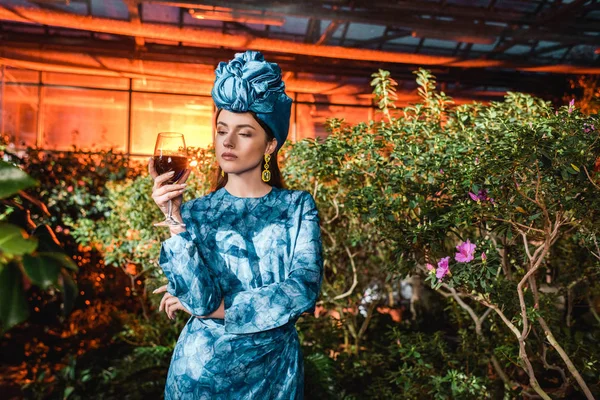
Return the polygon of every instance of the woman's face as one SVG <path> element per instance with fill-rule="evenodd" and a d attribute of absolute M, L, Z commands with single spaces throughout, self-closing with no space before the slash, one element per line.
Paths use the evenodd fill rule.
<path fill-rule="evenodd" d="M 234 113 L 223 109 L 219 114 L 216 125 L 215 149 L 218 163 L 226 173 L 234 173 L 239 174 L 255 168 L 260 165 L 263 161 L 265 154 L 270 154 L 276 149 L 276 139 L 271 142 L 267 142 L 267 135 L 265 131 L 250 113 Z M 230 158 L 224 157 L 224 153 L 232 153 L 235 157 Z"/>

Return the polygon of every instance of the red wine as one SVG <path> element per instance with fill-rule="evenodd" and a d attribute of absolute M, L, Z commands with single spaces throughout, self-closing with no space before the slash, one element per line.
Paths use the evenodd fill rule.
<path fill-rule="evenodd" d="M 165 155 L 161 156 L 154 156 L 154 167 L 158 175 L 161 175 L 170 171 L 174 171 L 175 173 L 171 179 L 165 182 L 168 184 L 172 184 L 178 181 L 183 175 L 187 167 L 187 157 L 181 156 L 174 156 Z"/>

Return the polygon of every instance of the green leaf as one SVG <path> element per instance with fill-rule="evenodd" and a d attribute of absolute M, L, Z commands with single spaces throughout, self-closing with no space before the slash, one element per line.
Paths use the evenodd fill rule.
<path fill-rule="evenodd" d="M 63 400 L 64 400 L 68 399 L 70 395 L 74 392 L 75 388 L 71 386 L 67 386 L 64 391 L 63 396 Z"/>
<path fill-rule="evenodd" d="M 23 266 L 28 277 L 31 279 L 32 283 L 40 287 L 45 290 L 54 285 L 57 285 L 61 270 L 61 266 L 55 259 L 47 257 L 39 256 L 25 255 L 23 258 Z"/>
<path fill-rule="evenodd" d="M 572 164 L 571 165 L 571 166 L 575 171 L 579 173 L 580 171 L 580 170 L 576 165 Z"/>
<path fill-rule="evenodd" d="M 528 217 L 528 218 L 530 221 L 534 220 L 538 218 L 542 215 L 542 212 L 538 213 L 537 213 Z"/>
<path fill-rule="evenodd" d="M 25 295 L 22 284 L 22 274 L 19 268 L 16 264 L 11 263 L 0 267 L 0 321 L 5 331 L 16 325 L 26 320 L 29 315 L 28 306 L 25 299 Z"/>
<path fill-rule="evenodd" d="M 0 160 L 0 199 L 9 197 L 19 192 L 19 191 L 38 184 L 36 180 L 32 178 L 26 173 L 19 168 L 7 162 Z"/>
<path fill-rule="evenodd" d="M 41 256 L 53 259 L 58 262 L 60 266 L 64 267 L 72 271 L 77 272 L 78 268 L 77 264 L 67 255 L 63 253 L 57 252 L 39 252 L 38 255 Z"/>
<path fill-rule="evenodd" d="M 27 238 L 25 232 L 19 227 L 15 225 L 6 223 L 0 223 L 0 250 L 5 253 L 12 255 L 16 255 L 31 254 L 37 247 L 37 239 L 33 238 Z"/>

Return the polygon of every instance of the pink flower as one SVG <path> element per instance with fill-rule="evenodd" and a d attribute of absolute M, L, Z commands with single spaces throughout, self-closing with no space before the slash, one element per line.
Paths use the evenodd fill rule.
<path fill-rule="evenodd" d="M 68 192 L 72 192 L 73 190 L 73 186 L 68 186 L 67 189 Z"/>
<path fill-rule="evenodd" d="M 574 105 L 575 101 L 573 98 L 569 103 L 568 113 L 571 114 L 574 110 Z"/>
<path fill-rule="evenodd" d="M 585 133 L 590 133 L 594 131 L 595 130 L 595 126 L 593 124 L 589 124 L 585 123 L 584 122 L 583 129 Z"/>
<path fill-rule="evenodd" d="M 487 258 L 486 253 L 484 252 L 481 253 L 481 258 L 484 263 L 486 262 Z"/>
<path fill-rule="evenodd" d="M 493 204 L 494 203 L 494 199 L 489 197 L 488 195 L 488 191 L 484 189 L 482 189 L 477 194 L 470 192 L 469 193 L 470 198 L 474 201 L 481 201 L 479 202 L 489 201 Z"/>
<path fill-rule="evenodd" d="M 455 254 L 455 258 L 456 262 L 467 263 L 474 259 L 474 253 L 476 245 L 471 243 L 468 239 L 467 241 L 459 244 L 455 247 L 459 252 Z"/>
<path fill-rule="evenodd" d="M 446 275 L 450 273 L 449 268 L 449 261 L 450 257 L 445 257 L 438 262 L 438 267 L 436 271 L 436 277 L 439 279 L 443 279 Z"/>
<path fill-rule="evenodd" d="M 428 263 L 427 262 L 426 267 L 428 271 L 432 271 L 436 269 L 435 268 L 432 264 Z"/>

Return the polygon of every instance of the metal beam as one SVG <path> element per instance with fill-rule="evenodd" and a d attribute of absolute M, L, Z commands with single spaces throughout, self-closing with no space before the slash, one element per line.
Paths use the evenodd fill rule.
<path fill-rule="evenodd" d="M 187 43 L 212 47 L 224 47 L 237 50 L 250 48 L 279 53 L 358 61 L 376 61 L 384 63 L 395 63 L 412 65 L 469 68 L 512 68 L 518 70 L 529 70 L 541 67 L 548 72 L 565 73 L 596 74 L 600 73 L 600 67 L 565 65 L 557 65 L 541 66 L 500 60 L 464 59 L 448 56 L 438 56 L 332 46 L 317 45 L 265 38 L 257 38 L 242 34 L 223 34 L 214 30 L 194 27 L 180 28 L 172 25 L 155 23 L 143 23 L 139 26 L 134 26 L 131 22 L 104 18 L 80 16 L 68 13 L 18 6 L 10 7 L 0 6 L 0 20 L 41 24 L 89 31 L 93 31 L 133 37 L 140 36 L 151 39 L 177 42 L 184 38 Z"/>
<path fill-rule="evenodd" d="M 160 63 L 163 69 L 167 70 L 180 68 L 179 64 L 191 64 L 194 68 L 204 65 L 213 68 L 218 62 L 232 57 L 232 51 L 225 49 L 180 46 L 178 47 L 149 43 L 141 51 L 135 48 L 132 42 L 126 40 L 118 42 L 85 39 L 69 40 L 38 35 L 3 35 L 0 39 L 0 58 L 9 56 L 3 51 L 2 46 L 10 51 L 14 62 L 41 62 L 40 57 L 47 56 L 46 60 L 57 70 L 63 65 L 72 72 L 77 72 L 73 68 L 80 66 L 99 68 L 98 60 L 102 60 L 106 68 L 116 67 L 116 71 L 105 71 L 101 75 L 108 73 L 116 73 L 123 63 L 132 64 L 132 60 L 147 67 L 150 63 Z M 397 81 L 415 82 L 412 71 L 419 67 L 376 61 L 357 61 L 349 63 L 345 60 L 287 54 L 283 55 L 265 51 L 265 57 L 279 64 L 284 71 L 295 73 L 300 72 L 323 76 L 335 75 L 338 84 L 347 78 L 366 78 L 379 68 L 389 70 Z M 486 84 L 510 88 L 515 91 L 535 92 L 552 84 L 553 80 L 562 80 L 561 76 L 542 74 L 525 74 L 519 71 L 495 70 L 466 70 L 455 68 L 430 68 L 439 81 L 460 82 L 466 85 L 479 86 Z M 138 70 L 152 74 L 152 70 Z M 67 62 L 76 59 L 77 63 Z M 190 82 L 198 79 L 191 77 Z M 73 58 L 73 53 L 79 56 Z M 150 75 L 145 78 L 151 79 Z"/>
<path fill-rule="evenodd" d="M 227 0 L 203 0 L 202 4 L 246 10 L 267 10 L 276 15 L 335 20 L 394 26 L 404 26 L 416 29 L 430 28 L 435 27 L 437 22 L 441 23 L 440 30 L 452 29 L 452 32 L 472 35 L 471 29 L 474 21 L 498 22 L 510 25 L 532 24 L 535 22 L 530 13 L 505 10 L 495 10 L 478 7 L 466 6 L 450 6 L 418 1 L 407 1 L 371 0 L 367 3 L 363 2 L 356 5 L 357 9 L 352 11 L 339 7 L 343 2 L 303 1 L 279 1 L 274 4 L 263 2 L 248 2 L 240 1 L 233 3 Z M 600 26 L 592 21 L 569 25 L 559 32 L 564 35 L 574 36 L 573 33 L 588 31 L 600 31 Z M 193 1 L 143 0 L 144 2 L 183 7 L 193 7 Z M 454 21 L 434 21 L 433 17 L 443 17 L 450 18 Z M 490 25 L 489 29 L 496 34 L 499 27 Z M 420 15 L 428 15 L 432 18 L 424 19 Z M 338 6 L 334 11 L 333 6 Z"/>
<path fill-rule="evenodd" d="M 123 0 L 128 9 L 129 15 L 129 19 L 132 25 L 139 28 L 141 26 L 141 22 L 139 10 L 139 2 L 136 0 Z M 139 36 L 135 36 L 135 42 L 138 47 L 142 47 L 146 44 L 144 38 Z"/>
<path fill-rule="evenodd" d="M 331 38 L 340 25 L 340 21 L 331 21 L 330 23 L 324 32 L 321 36 L 315 43 L 315 44 L 319 45 L 324 44 Z"/>

